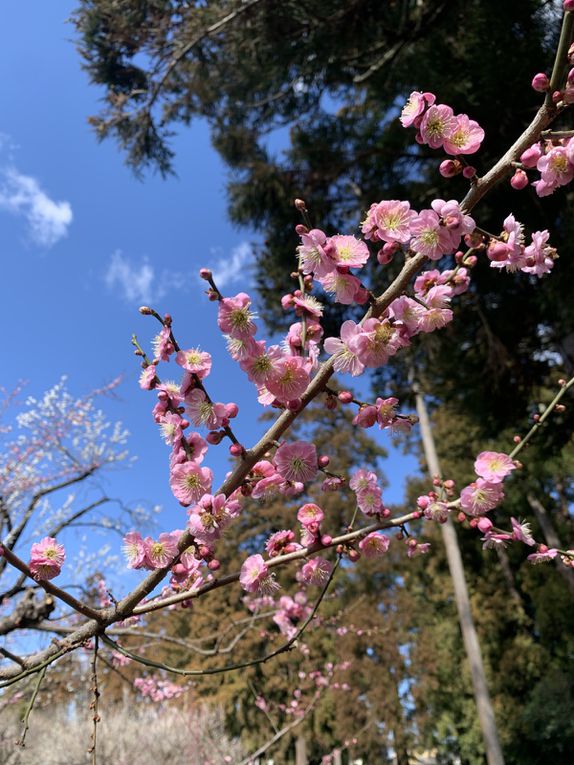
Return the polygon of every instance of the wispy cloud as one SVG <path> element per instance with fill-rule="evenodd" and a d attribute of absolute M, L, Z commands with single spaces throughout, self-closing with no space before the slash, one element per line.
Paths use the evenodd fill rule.
<path fill-rule="evenodd" d="M 176 271 L 162 269 L 159 274 L 146 256 L 135 261 L 124 255 L 121 250 L 116 250 L 111 257 L 104 276 L 104 281 L 109 289 L 117 294 L 127 303 L 150 304 L 155 303 L 169 293 L 178 290 L 186 290 L 190 283 L 190 276 Z"/>
<path fill-rule="evenodd" d="M 240 282 L 245 282 L 246 272 L 250 271 L 253 258 L 253 251 L 252 247 L 248 242 L 244 241 L 232 249 L 230 256 L 219 258 L 212 267 L 212 270 L 216 284 L 221 288 Z"/>
<path fill-rule="evenodd" d="M 144 259 L 142 263 L 137 266 L 118 249 L 112 256 L 104 278 L 109 289 L 118 289 L 122 297 L 128 302 L 151 303 L 156 296 L 154 291 L 156 278 L 154 268 Z"/>
<path fill-rule="evenodd" d="M 0 168 L 0 208 L 14 214 L 23 216 L 27 219 L 32 239 L 38 244 L 44 247 L 51 247 L 59 240 L 66 236 L 73 217 L 71 205 L 66 201 L 55 201 L 48 196 L 34 177 L 22 174 L 13 165 L 5 168 Z M 3 134 L 0 138 L 0 149 L 9 141 Z"/>

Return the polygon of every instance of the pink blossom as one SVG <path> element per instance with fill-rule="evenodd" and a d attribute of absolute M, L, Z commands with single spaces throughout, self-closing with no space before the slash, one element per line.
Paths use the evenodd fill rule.
<path fill-rule="evenodd" d="M 350 481 L 349 486 L 353 491 L 358 492 L 368 489 L 377 485 L 378 478 L 374 472 L 361 468 L 354 473 Z"/>
<path fill-rule="evenodd" d="M 377 408 L 373 405 L 362 405 L 353 419 L 352 424 L 364 428 L 369 428 L 373 426 L 377 420 Z"/>
<path fill-rule="evenodd" d="M 462 154 L 466 155 L 474 153 L 478 150 L 485 135 L 484 131 L 476 121 L 470 120 L 466 114 L 456 115 L 456 124 L 453 130 L 444 139 L 443 147 L 447 154 L 458 155 Z"/>
<path fill-rule="evenodd" d="M 166 533 L 162 533 L 157 541 L 147 538 L 144 542 L 147 566 L 151 569 L 163 568 L 169 565 L 178 553 L 177 539 Z"/>
<path fill-rule="evenodd" d="M 318 278 L 323 277 L 335 269 L 336 265 L 334 247 L 328 241 L 324 232 L 318 229 L 313 229 L 301 236 L 302 243 L 297 249 L 300 260 L 301 269 L 304 274 L 312 273 Z"/>
<path fill-rule="evenodd" d="M 204 378 L 210 373 L 212 363 L 211 356 L 208 352 L 203 352 L 198 348 L 178 352 L 175 359 L 177 364 L 187 371 L 195 375 L 200 379 Z"/>
<path fill-rule="evenodd" d="M 291 325 L 287 335 L 285 341 L 292 355 L 297 355 L 301 353 L 302 349 L 302 323 L 298 322 Z M 306 347 L 318 344 L 323 334 L 323 329 L 319 323 L 311 319 L 307 319 L 305 326 Z"/>
<path fill-rule="evenodd" d="M 32 544 L 30 554 L 29 568 L 31 572 L 36 580 L 49 580 L 59 575 L 66 556 L 64 545 L 58 543 L 54 537 L 45 537 L 40 542 Z"/>
<path fill-rule="evenodd" d="M 349 372 L 354 376 L 361 374 L 364 370 L 364 365 L 359 359 L 357 355 L 352 349 L 350 343 L 362 331 L 361 327 L 351 320 L 347 320 L 342 324 L 340 332 L 340 338 L 327 338 L 324 344 L 324 348 L 327 353 L 334 357 L 334 371 Z"/>
<path fill-rule="evenodd" d="M 530 169 L 536 167 L 538 161 L 542 155 L 542 148 L 540 143 L 535 143 L 523 152 L 520 157 L 520 161 L 525 167 Z"/>
<path fill-rule="evenodd" d="M 356 496 L 358 508 L 366 515 L 369 516 L 377 515 L 383 509 L 382 496 L 382 489 L 376 485 L 357 492 Z"/>
<path fill-rule="evenodd" d="M 549 232 L 546 230 L 534 232 L 532 235 L 532 242 L 524 250 L 525 262 L 521 269 L 523 272 L 534 275 L 539 277 L 547 273 L 553 268 L 556 251 L 547 244 L 549 237 Z"/>
<path fill-rule="evenodd" d="M 431 520 L 440 523 L 445 523 L 449 514 L 449 509 L 447 503 L 440 501 L 433 501 L 435 502 L 430 502 L 424 510 L 424 516 L 427 520 Z"/>
<path fill-rule="evenodd" d="M 424 111 L 427 105 L 425 98 L 423 93 L 415 91 L 411 93 L 405 105 L 402 110 L 400 118 L 401 125 L 405 128 L 411 126 L 415 121 Z"/>
<path fill-rule="evenodd" d="M 524 521 L 519 521 L 513 517 L 511 517 L 511 521 L 513 532 L 512 536 L 516 540 L 530 546 L 535 545 L 530 526 L 530 524 Z"/>
<path fill-rule="evenodd" d="M 414 539 L 408 539 L 407 550 L 407 556 L 410 558 L 415 557 L 419 555 L 427 554 L 430 549 L 430 543 L 419 543 Z"/>
<path fill-rule="evenodd" d="M 183 420 L 180 415 L 168 411 L 159 423 L 160 432 L 166 444 L 171 445 L 182 438 L 183 433 L 182 429 L 184 425 L 188 425 L 187 421 Z"/>
<path fill-rule="evenodd" d="M 321 318 L 323 314 L 323 306 L 317 298 L 309 294 L 301 295 L 301 294 L 294 293 L 293 301 L 296 315 L 310 317 L 317 320 Z"/>
<path fill-rule="evenodd" d="M 362 224 L 362 231 L 366 239 L 391 243 L 395 242 L 404 244 L 408 242 L 411 236 L 411 224 L 418 214 L 410 208 L 410 203 L 406 201 L 393 200 L 383 201 L 372 204 L 366 217 Z"/>
<path fill-rule="evenodd" d="M 208 429 L 213 430 L 222 426 L 223 422 L 226 418 L 226 412 L 225 405 L 221 403 L 214 403 L 209 401 L 204 391 L 200 389 L 193 389 L 186 397 L 186 410 L 189 414 L 193 422 L 196 426 L 205 425 Z"/>
<path fill-rule="evenodd" d="M 388 319 L 382 319 L 370 318 L 365 321 L 359 331 L 350 342 L 350 346 L 362 364 L 367 367 L 376 367 L 384 365 L 391 356 L 395 355 L 398 350 L 408 344 L 409 340 L 400 329 L 392 325 Z"/>
<path fill-rule="evenodd" d="M 389 307 L 389 313 L 392 318 L 402 323 L 409 336 L 418 333 L 420 324 L 425 308 L 411 298 L 403 295 L 392 302 Z"/>
<path fill-rule="evenodd" d="M 538 552 L 531 554 L 526 558 L 533 564 L 538 564 L 550 561 L 557 557 L 558 553 L 558 550 L 554 548 L 549 548 L 544 545 L 539 545 Z"/>
<path fill-rule="evenodd" d="M 142 370 L 140 375 L 139 382 L 140 388 L 144 390 L 150 390 L 154 388 L 157 382 L 156 371 L 156 364 L 150 364 Z"/>
<path fill-rule="evenodd" d="M 266 551 L 270 557 L 274 557 L 278 555 L 293 552 L 301 547 L 295 542 L 295 533 L 291 530 L 282 530 L 272 534 L 270 538 L 267 541 L 265 547 Z"/>
<path fill-rule="evenodd" d="M 333 568 L 332 564 L 327 560 L 320 557 L 314 557 L 303 565 L 300 572 L 302 581 L 309 585 L 320 586 L 326 583 Z"/>
<path fill-rule="evenodd" d="M 452 108 L 446 105 L 439 104 L 431 106 L 425 113 L 420 126 L 420 133 L 422 141 L 434 149 L 442 147 L 445 140 L 456 130 L 458 125 L 457 120 L 454 116 Z"/>
<path fill-rule="evenodd" d="M 254 314 L 250 311 L 251 299 L 248 294 L 242 292 L 231 298 L 225 298 L 219 301 L 218 314 L 218 326 L 223 333 L 234 338 L 246 339 L 252 336 L 256 333 L 256 326 L 253 320 Z"/>
<path fill-rule="evenodd" d="M 124 536 L 122 549 L 127 559 L 129 568 L 135 569 L 139 569 L 146 566 L 146 547 L 140 533 L 135 531 L 131 531 Z"/>
<path fill-rule="evenodd" d="M 314 533 L 317 529 L 324 518 L 324 512 L 319 506 L 313 503 L 306 503 L 298 510 L 297 517 L 298 521 L 305 527 L 312 527 Z"/>
<path fill-rule="evenodd" d="M 228 352 L 235 361 L 240 361 L 254 354 L 257 347 L 253 338 L 254 337 L 249 336 L 242 338 L 225 335 Z"/>
<path fill-rule="evenodd" d="M 490 483 L 499 483 L 516 468 L 511 458 L 507 454 L 488 451 L 486 451 L 479 454 L 474 464 L 476 474 Z"/>
<path fill-rule="evenodd" d="M 472 516 L 477 516 L 487 512 L 498 506 L 504 498 L 504 494 L 501 482 L 491 483 L 480 477 L 477 481 L 472 483 L 461 491 L 460 500 L 462 509 Z"/>
<path fill-rule="evenodd" d="M 570 182 L 574 176 L 574 166 L 569 160 L 567 150 L 564 146 L 554 146 L 538 159 L 536 166 L 541 173 L 541 178 L 544 183 L 555 188 L 566 184 Z"/>
<path fill-rule="evenodd" d="M 344 305 L 351 305 L 356 299 L 357 293 L 361 288 L 361 283 L 359 279 L 353 275 L 336 270 L 329 274 L 319 280 L 324 290 L 328 293 L 334 295 L 336 301 Z"/>
<path fill-rule="evenodd" d="M 377 421 L 381 429 L 391 426 L 396 417 L 396 408 L 400 401 L 395 397 L 391 397 L 384 399 L 378 397 L 376 401 L 377 417 Z"/>
<path fill-rule="evenodd" d="M 428 307 L 421 315 L 418 329 L 422 332 L 431 332 L 443 327 L 453 319 L 453 312 L 448 306 L 450 302 L 450 289 L 445 285 L 437 285 L 428 291 L 425 301 Z"/>
<path fill-rule="evenodd" d="M 170 486 L 174 495 L 179 502 L 185 506 L 191 505 L 196 502 L 206 493 L 210 493 L 213 477 L 212 471 L 208 468 L 202 468 L 196 462 L 188 461 L 188 462 L 177 464 L 172 468 L 170 478 Z"/>
<path fill-rule="evenodd" d="M 282 403 L 286 403 L 292 401 L 301 397 L 309 384 L 310 378 L 308 363 L 303 357 L 289 356 L 284 356 L 274 362 L 272 371 L 269 374 L 265 384 L 267 389 L 276 399 Z"/>
<path fill-rule="evenodd" d="M 330 238 L 330 242 L 334 247 L 334 252 L 337 265 L 353 268 L 360 268 L 368 261 L 370 253 L 367 245 L 362 241 L 353 236 L 347 235 L 336 235 Z"/>
<path fill-rule="evenodd" d="M 454 249 L 452 243 L 448 230 L 443 226 L 441 226 L 439 216 L 432 210 L 427 209 L 420 212 L 411 225 L 411 232 L 413 236 L 410 246 L 415 252 L 423 254 L 432 260 L 437 260 Z"/>
<path fill-rule="evenodd" d="M 171 340 L 171 331 L 169 326 L 164 325 L 159 333 L 152 341 L 152 345 L 154 352 L 154 358 L 163 361 L 169 361 L 170 355 L 174 353 L 175 349 Z"/>
<path fill-rule="evenodd" d="M 304 483 L 314 478 L 318 469 L 316 445 L 303 441 L 299 441 L 292 443 L 284 443 L 278 448 L 273 461 L 278 472 L 285 480 L 292 481 L 299 481 Z"/>
<path fill-rule="evenodd" d="M 359 542 L 359 547 L 361 551 L 366 558 L 373 558 L 381 556 L 387 552 L 390 544 L 389 538 L 383 534 L 376 532 L 371 532 Z"/>
<path fill-rule="evenodd" d="M 239 580 L 242 588 L 246 591 L 252 593 L 263 591 L 267 589 L 270 577 L 268 567 L 260 553 L 247 557 L 242 566 Z"/>
<path fill-rule="evenodd" d="M 240 362 L 240 366 L 243 371 L 247 373 L 249 379 L 257 385 L 264 385 L 274 368 L 274 364 L 282 358 L 282 354 L 279 346 L 273 345 L 267 351 L 265 339 L 260 341 L 254 341 L 252 352 L 245 356 Z"/>

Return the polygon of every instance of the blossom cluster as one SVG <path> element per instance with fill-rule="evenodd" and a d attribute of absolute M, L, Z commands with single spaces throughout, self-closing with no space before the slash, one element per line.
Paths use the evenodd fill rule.
<path fill-rule="evenodd" d="M 511 184 L 515 189 L 519 190 L 527 186 L 529 181 L 527 170 L 537 170 L 540 174 L 538 178 L 531 183 L 539 197 L 544 197 L 550 195 L 558 188 L 571 182 L 574 177 L 574 141 L 569 137 L 565 138 L 555 137 L 535 143 L 523 152 L 520 158 L 521 166 L 517 168 L 511 179 Z M 572 97 L 574 103 L 574 70 L 572 70 Z"/>

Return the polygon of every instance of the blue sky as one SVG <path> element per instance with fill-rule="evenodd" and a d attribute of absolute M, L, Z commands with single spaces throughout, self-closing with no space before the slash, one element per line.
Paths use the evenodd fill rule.
<path fill-rule="evenodd" d="M 2 262 L 0 285 L 4 335 L 0 386 L 10 389 L 20 380 L 29 380 L 29 391 L 38 395 L 66 373 L 71 391 L 80 394 L 123 374 L 119 400 L 105 403 L 110 417 L 121 419 L 132 434 L 130 448 L 139 459 L 133 469 L 111 476 L 109 490 L 128 501 L 144 499 L 165 506 L 161 531 L 181 524 L 181 509 L 169 493 L 167 452 L 149 415 L 154 395 L 138 390 L 139 369 L 129 343 L 134 331 L 144 344 L 156 333 L 155 321 L 139 316 L 137 306 L 148 302 L 161 312 L 169 311 L 174 317 L 174 330 L 183 348 L 198 345 L 212 353 L 215 362 L 208 389 L 215 400 L 239 402 L 240 415 L 234 427 L 242 442 L 250 444 L 261 430 L 253 388 L 228 357 L 215 321 L 215 307 L 206 300 L 196 271 L 206 265 L 223 275 L 227 294 L 254 289 L 249 282 L 249 243 L 257 238 L 251 231 L 233 229 L 226 216 L 226 170 L 211 146 L 206 125 L 198 122 L 175 139 L 177 179 L 148 175 L 143 182 L 136 180 L 113 141 L 98 144 L 86 118 L 98 111 L 99 91 L 89 84 L 73 44 L 74 29 L 66 20 L 75 5 L 72 1 L 7 3 L 0 28 L 0 255 Z M 385 469 L 392 480 L 386 501 L 399 501 L 406 471 L 415 464 L 396 455 Z M 210 464 L 220 478 L 227 469 L 226 448 L 213 448 Z M 227 387 L 233 378 L 232 395 Z"/>

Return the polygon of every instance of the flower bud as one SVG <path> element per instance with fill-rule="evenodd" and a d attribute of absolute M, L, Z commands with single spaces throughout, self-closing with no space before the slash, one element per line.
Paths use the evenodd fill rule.
<path fill-rule="evenodd" d="M 328 466 L 330 462 L 330 457 L 327 455 L 321 455 L 318 459 L 318 465 L 320 468 L 324 468 Z"/>
<path fill-rule="evenodd" d="M 220 443 L 224 435 L 224 433 L 220 431 L 211 431 L 207 434 L 206 439 L 209 444 L 216 445 Z"/>
<path fill-rule="evenodd" d="M 338 398 L 341 403 L 346 404 L 351 403 L 353 400 L 353 394 L 349 391 L 340 391 L 338 394 Z"/>
<path fill-rule="evenodd" d="M 457 520 L 461 523 L 463 523 L 466 519 L 466 514 L 463 512 L 459 512 L 457 516 Z"/>
<path fill-rule="evenodd" d="M 544 73 L 538 73 L 532 78 L 531 86 L 535 91 L 540 92 L 544 92 L 548 89 L 550 82 L 548 76 Z"/>
<path fill-rule="evenodd" d="M 232 402 L 225 405 L 225 412 L 227 418 L 232 419 L 236 417 L 238 413 L 239 409 L 237 403 Z"/>
<path fill-rule="evenodd" d="M 298 399 L 294 399 L 287 402 L 287 408 L 291 411 L 297 412 L 301 409 L 302 403 L 300 398 L 296 398 Z"/>
<path fill-rule="evenodd" d="M 294 300 L 292 294 L 287 294 L 281 297 L 281 305 L 284 310 L 286 310 L 290 309 L 293 305 Z"/>
<path fill-rule="evenodd" d="M 476 526 L 482 533 L 486 533 L 493 528 L 493 523 L 488 517 L 482 517 L 477 520 Z"/>
<path fill-rule="evenodd" d="M 574 0 L 564 0 L 563 5 L 565 13 L 566 12 L 573 12 L 574 10 Z"/>
<path fill-rule="evenodd" d="M 359 560 L 361 556 L 359 551 L 353 548 L 354 549 L 349 550 L 348 557 L 350 561 L 355 562 Z"/>
<path fill-rule="evenodd" d="M 450 178 L 455 176 L 459 174 L 462 170 L 462 165 L 459 160 L 445 159 L 440 163 L 439 168 L 439 172 L 442 176 L 446 178 Z"/>
<path fill-rule="evenodd" d="M 476 168 L 470 165 L 465 167 L 464 168 L 462 172 L 464 178 L 469 179 L 473 178 L 476 174 Z"/>
<path fill-rule="evenodd" d="M 295 228 L 296 233 L 300 236 L 308 233 L 309 230 L 305 225 L 301 224 L 297 224 Z"/>
<path fill-rule="evenodd" d="M 299 212 L 306 212 L 307 210 L 305 202 L 301 199 L 298 198 L 294 200 L 294 205 Z"/>
<path fill-rule="evenodd" d="M 201 268 L 199 272 L 200 278 L 204 279 L 205 280 L 210 280 L 212 277 L 212 272 L 210 269 L 206 268 Z"/>
<path fill-rule="evenodd" d="M 215 559 L 212 559 L 208 564 L 208 569 L 212 571 L 215 571 L 219 569 L 221 565 L 219 560 Z"/>
<path fill-rule="evenodd" d="M 138 310 L 140 314 L 145 315 L 151 315 L 152 313 L 152 309 L 147 306 L 140 306 Z"/>
<path fill-rule="evenodd" d="M 327 546 L 331 544 L 332 542 L 332 536 L 328 535 L 329 534 L 324 534 L 323 536 L 322 534 L 320 541 L 323 546 Z"/>
<path fill-rule="evenodd" d="M 229 451 L 232 456 L 241 456 L 244 454 L 245 450 L 244 446 L 238 443 L 234 443 L 230 446 Z"/>
<path fill-rule="evenodd" d="M 512 188 L 516 190 L 520 190 L 524 188 L 528 185 L 528 177 L 526 173 L 521 169 L 517 169 L 512 177 L 510 181 Z"/>

